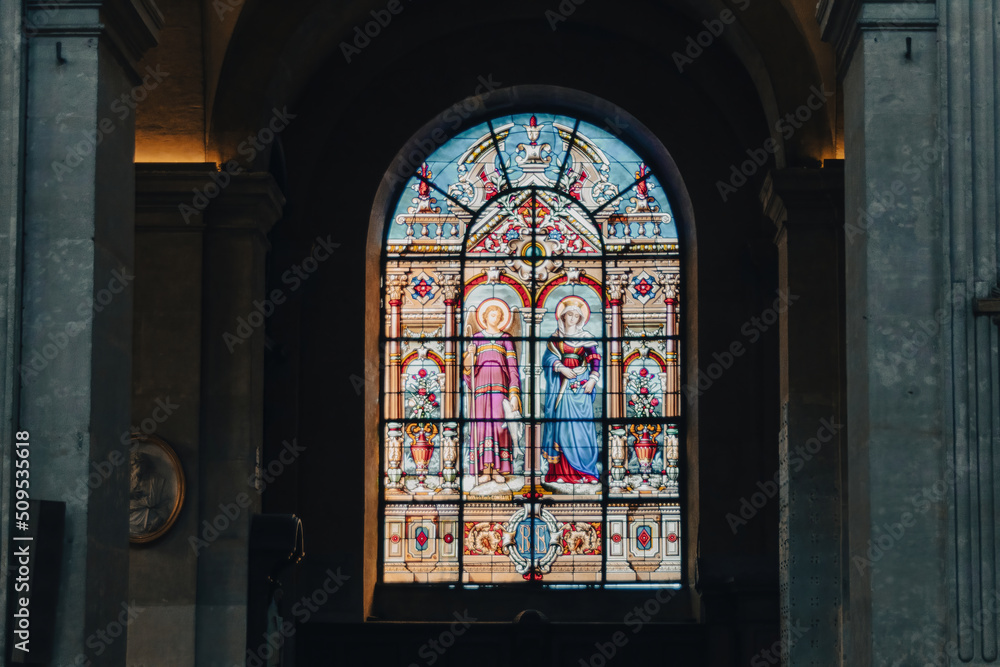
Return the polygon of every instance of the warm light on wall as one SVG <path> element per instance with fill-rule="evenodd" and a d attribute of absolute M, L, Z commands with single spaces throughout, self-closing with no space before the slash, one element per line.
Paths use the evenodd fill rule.
<path fill-rule="evenodd" d="M 218 161 L 216 156 L 209 156 L 202 137 L 177 136 L 167 137 L 156 135 L 152 136 L 136 133 L 135 162 L 183 163 L 196 163 Z"/>

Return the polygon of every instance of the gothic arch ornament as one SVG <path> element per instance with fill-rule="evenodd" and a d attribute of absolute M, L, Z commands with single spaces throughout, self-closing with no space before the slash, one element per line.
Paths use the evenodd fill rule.
<path fill-rule="evenodd" d="M 677 221 L 689 218 L 690 205 L 665 152 L 656 151 L 660 168 L 629 143 L 578 115 L 562 114 L 548 99 L 523 109 L 491 112 L 458 134 L 440 141 L 395 185 L 396 163 L 383 183 L 370 236 L 380 250 L 382 365 L 374 441 L 379 457 L 379 580 L 385 583 L 446 583 L 464 585 L 533 582 L 603 585 L 676 582 L 682 580 L 682 490 L 681 327 L 682 245 L 694 236 Z M 403 377 L 400 358 L 412 359 L 415 344 L 439 349 L 445 368 L 438 378 Z M 644 397 L 641 410 L 627 406 L 626 384 Z M 643 361 L 630 363 L 631 379 L 622 363 L 626 355 Z M 404 162 L 414 154 L 405 146 L 399 157 Z M 416 409 L 429 400 L 440 410 Z"/>

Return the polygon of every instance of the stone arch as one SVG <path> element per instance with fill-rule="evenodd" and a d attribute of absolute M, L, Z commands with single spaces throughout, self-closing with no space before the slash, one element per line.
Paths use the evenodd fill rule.
<path fill-rule="evenodd" d="M 442 132 L 449 137 L 486 120 L 500 115 L 538 110 L 565 114 L 598 124 L 605 123 L 610 116 L 619 119 L 618 138 L 638 150 L 660 180 L 675 217 L 681 249 L 682 301 L 682 341 L 686 348 L 681 378 L 697 376 L 697 360 L 695 336 L 697 329 L 697 243 L 694 208 L 682 175 L 671 154 L 656 135 L 630 114 L 616 105 L 589 93 L 555 86 L 532 85 L 504 88 L 455 103 L 429 121 L 401 147 L 386 170 L 371 207 L 366 244 L 365 317 L 366 328 L 365 349 L 366 369 L 377 374 L 382 352 L 378 344 L 384 324 L 381 311 L 383 268 L 382 254 L 386 241 L 386 230 L 397 202 L 405 190 L 408 178 L 399 178 L 399 173 L 411 174 L 412 155 L 416 152 L 426 158 L 442 141 Z M 365 483 L 365 606 L 367 614 L 374 606 L 374 583 L 377 579 L 379 526 L 379 488 L 382 439 L 379 429 L 379 412 L 383 390 L 381 381 L 366 381 L 365 386 Z M 689 518 L 685 521 L 688 534 L 684 558 L 683 585 L 693 587 L 697 539 L 697 523 Z M 697 470 L 697 421 L 687 417 L 685 465 Z M 681 497 L 685 507 L 697 507 L 697 483 L 692 483 Z M 454 109 L 470 109 L 459 126 L 453 125 Z M 684 415 L 697 415 L 697 399 L 685 406 Z"/>

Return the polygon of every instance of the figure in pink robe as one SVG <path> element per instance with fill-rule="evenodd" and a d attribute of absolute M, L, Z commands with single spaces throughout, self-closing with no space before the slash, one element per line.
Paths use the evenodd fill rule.
<path fill-rule="evenodd" d="M 485 325 L 483 330 L 473 335 L 466 348 L 464 360 L 463 380 L 471 394 L 468 428 L 470 432 L 472 467 L 480 484 L 491 479 L 502 484 L 513 469 L 513 439 L 506 424 L 503 402 L 507 398 L 514 410 L 520 410 L 520 378 L 512 336 L 500 329 L 501 323 L 509 322 L 510 316 L 500 305 L 487 305 L 478 318 Z"/>

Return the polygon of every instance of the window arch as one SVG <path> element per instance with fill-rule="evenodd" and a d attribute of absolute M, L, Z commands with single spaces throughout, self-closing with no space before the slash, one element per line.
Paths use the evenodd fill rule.
<path fill-rule="evenodd" d="M 589 585 L 661 584 L 681 581 L 683 417 L 681 407 L 681 261 L 677 223 L 661 182 L 641 154 L 612 133 L 582 119 L 538 110 L 493 117 L 442 141 L 425 159 L 422 152 L 385 225 L 382 254 L 384 372 L 381 408 L 381 533 L 379 578 L 384 584 L 429 583 L 468 585 L 512 584 Z"/>

